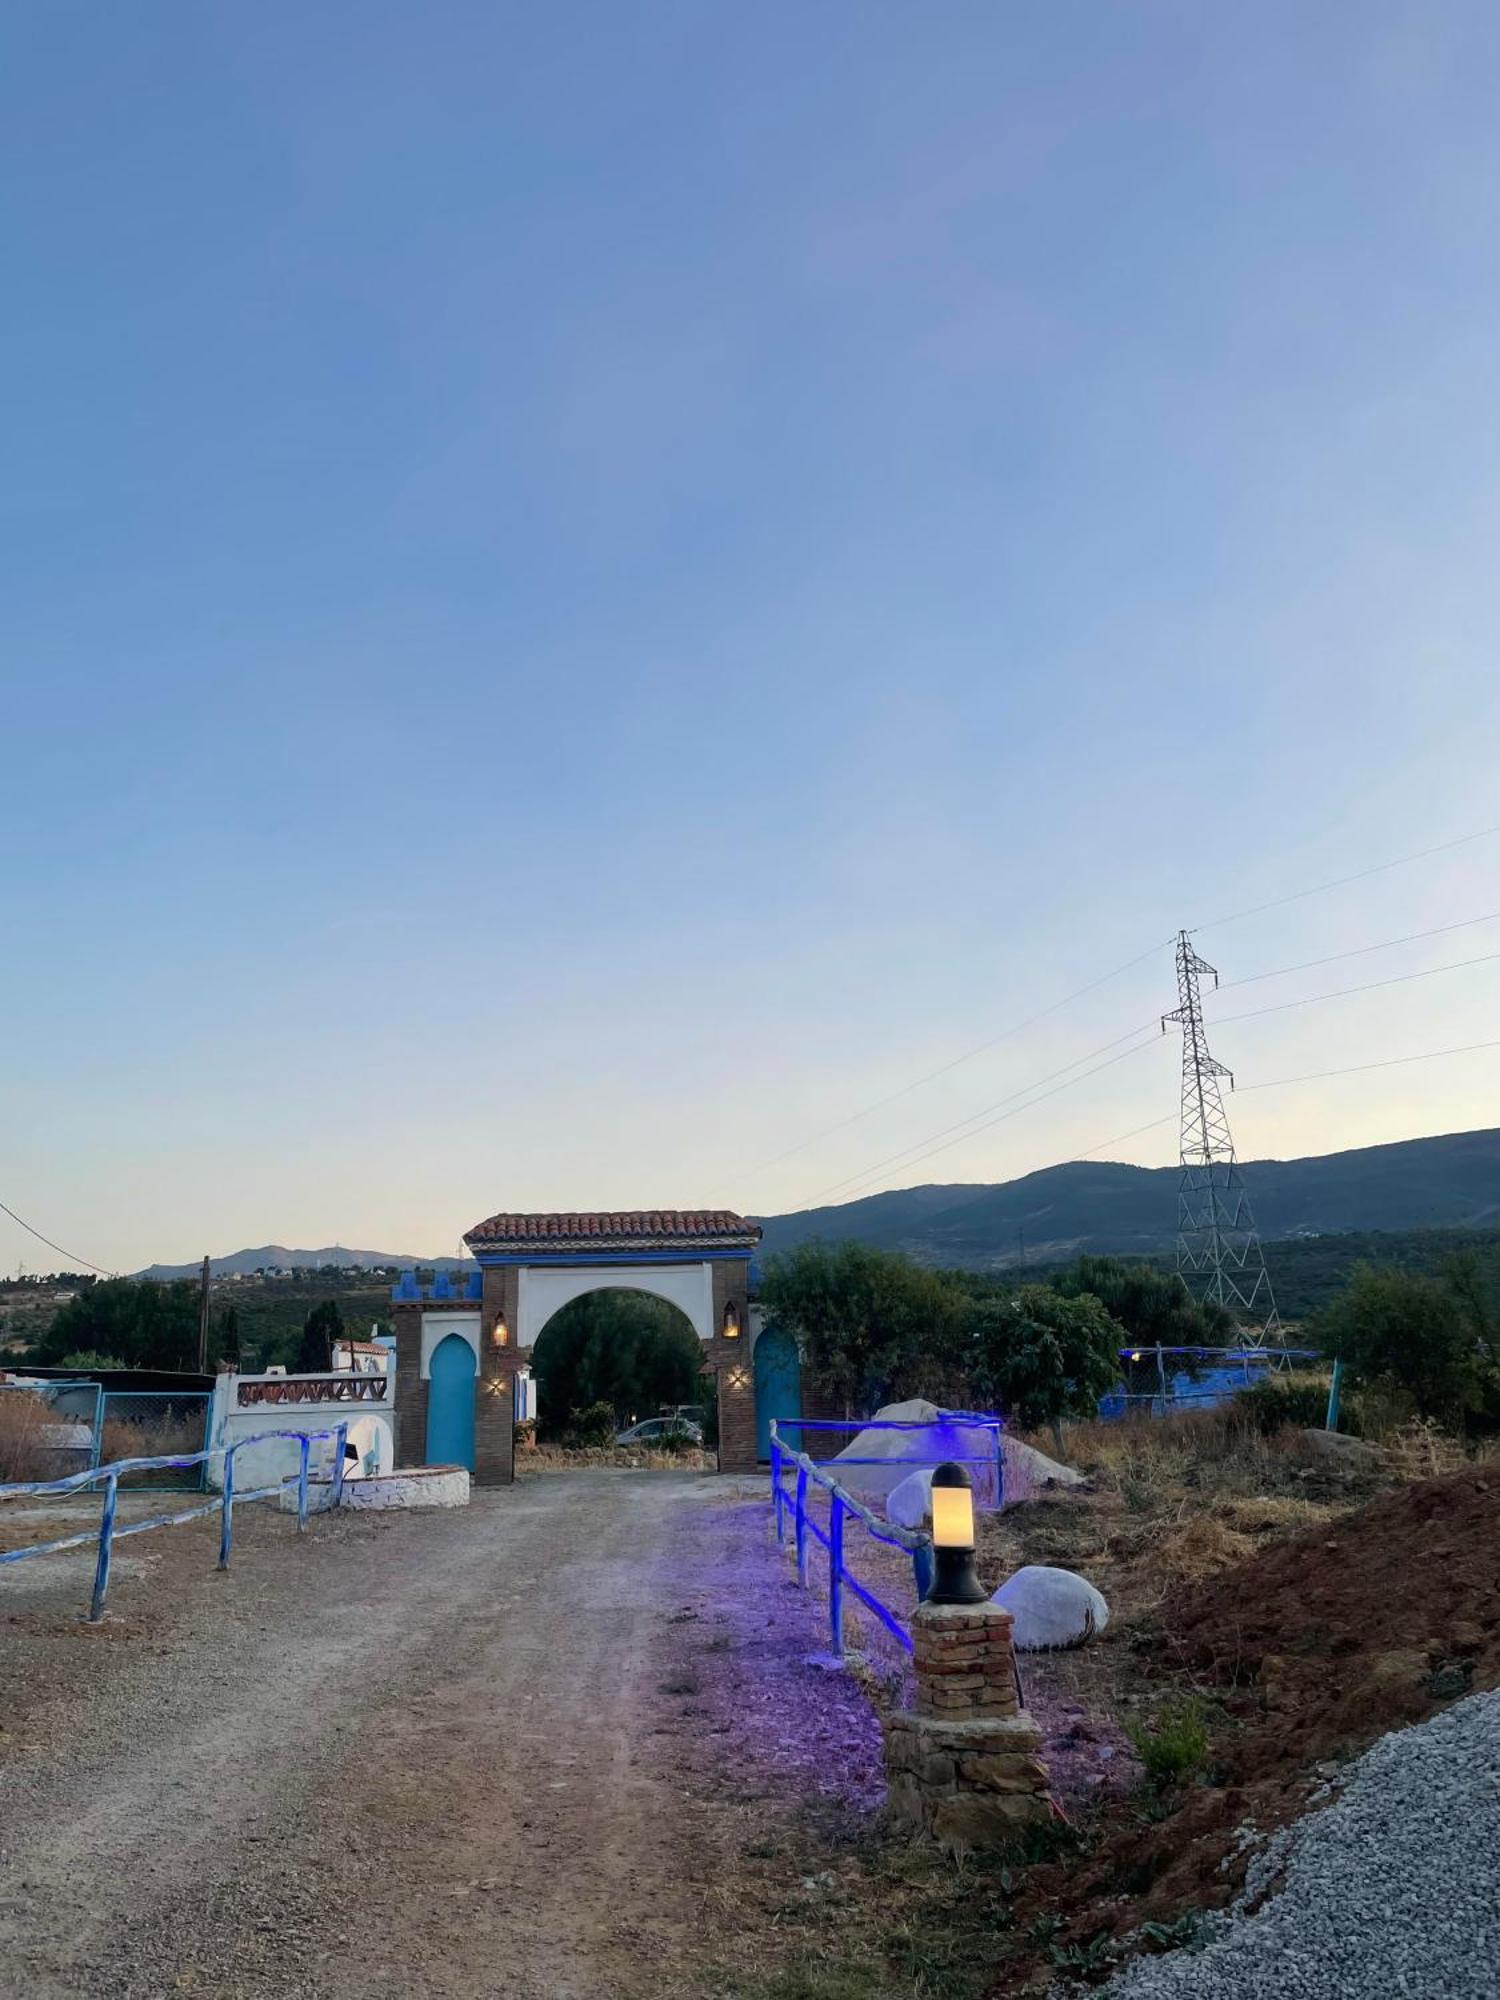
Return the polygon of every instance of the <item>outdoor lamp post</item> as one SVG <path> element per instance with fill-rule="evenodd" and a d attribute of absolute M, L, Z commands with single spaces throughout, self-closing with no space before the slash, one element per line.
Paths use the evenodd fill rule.
<path fill-rule="evenodd" d="M 978 1604 L 988 1599 L 975 1567 L 975 1539 L 972 1480 L 966 1467 L 947 1461 L 933 1470 L 931 1492 L 934 1554 L 934 1580 L 926 1601 L 936 1604 Z"/>

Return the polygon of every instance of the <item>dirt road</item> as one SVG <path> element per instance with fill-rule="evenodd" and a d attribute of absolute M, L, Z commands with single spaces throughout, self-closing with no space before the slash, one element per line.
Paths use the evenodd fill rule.
<path fill-rule="evenodd" d="M 0 1994 L 38 2000 L 202 1994 L 237 2000 L 346 2000 L 384 1990 L 451 2000 L 586 2000 L 725 1991 L 704 1970 L 746 1917 L 732 1891 L 737 1857 L 749 1839 L 817 1793 L 837 1791 L 869 1809 L 879 1798 L 877 1729 L 854 1689 L 803 1665 L 816 1617 L 768 1548 L 759 1489 L 691 1474 L 584 1472 L 532 1479 L 452 1514 L 319 1519 L 299 1547 L 289 1520 L 249 1510 L 231 1573 L 212 1573 L 211 1522 L 126 1543 L 104 1628 L 82 1625 L 86 1565 L 61 1557 L 10 1571 L 0 1595 Z"/>

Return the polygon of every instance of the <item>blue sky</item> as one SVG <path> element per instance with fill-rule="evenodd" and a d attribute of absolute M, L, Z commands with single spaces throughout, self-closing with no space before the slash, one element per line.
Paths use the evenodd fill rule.
<path fill-rule="evenodd" d="M 440 1251 L 492 1208 L 697 1203 L 795 1207 L 1171 1005 L 1168 952 L 943 1079 L 767 1168 L 771 1158 L 1187 925 L 1495 822 L 1500 128 L 1493 119 L 1500 17 L 1479 4 L 798 6 L 178 5 L 11 10 L 0 91 L 5 410 L 0 563 L 6 740 L 0 1200 L 110 1267 L 270 1240 Z M 1497 1018 L 1497 966 L 1226 1027 L 1220 1052 L 1247 1082 L 1485 1039 Z M 1235 925 L 1199 943 L 1233 977 L 1500 909 L 1496 838 Z M 1233 1108 L 1243 1154 L 1294 1153 L 1498 1122 L 1494 1054 L 1241 1098 Z M 1170 1042 L 902 1176 L 992 1180 L 1061 1158 L 1173 1108 Z M 1251 990 L 1267 1002 L 1500 949 L 1500 924 Z M 1152 1164 L 1175 1155 L 1170 1124 L 1118 1149 Z M 0 1262 L 55 1260 L 4 1224 Z"/>

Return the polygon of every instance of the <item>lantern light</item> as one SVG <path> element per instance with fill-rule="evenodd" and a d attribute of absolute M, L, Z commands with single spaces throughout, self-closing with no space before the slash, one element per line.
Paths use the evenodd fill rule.
<path fill-rule="evenodd" d="M 725 1304 L 722 1325 L 722 1336 L 727 1339 L 735 1339 L 739 1337 L 741 1329 L 736 1304 L 731 1300 Z"/>
<path fill-rule="evenodd" d="M 947 1461 L 934 1469 L 931 1492 L 934 1554 L 934 1579 L 927 1601 L 938 1604 L 966 1604 L 986 1602 L 987 1594 L 975 1569 L 975 1537 L 972 1480 L 966 1467 Z"/>
<path fill-rule="evenodd" d="M 507 1324 L 503 1312 L 495 1320 L 491 1329 L 491 1343 L 495 1349 L 502 1349 L 508 1346 L 509 1336 Z"/>

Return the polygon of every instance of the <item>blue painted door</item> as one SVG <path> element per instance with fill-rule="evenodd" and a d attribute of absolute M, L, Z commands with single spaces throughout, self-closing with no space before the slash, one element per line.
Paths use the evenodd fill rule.
<path fill-rule="evenodd" d="M 758 1459 L 768 1460 L 770 1453 L 770 1424 L 773 1419 L 798 1419 L 802 1413 L 799 1355 L 795 1341 L 780 1329 L 768 1326 L 756 1341 L 754 1352 L 754 1377 L 757 1449 Z M 796 1448 L 800 1446 L 800 1433 L 783 1434 L 782 1442 Z"/>
<path fill-rule="evenodd" d="M 426 1463 L 457 1465 L 473 1470 L 475 1461 L 475 1355 L 469 1343 L 457 1334 L 449 1334 L 438 1344 L 431 1357 L 427 1422 Z"/>

